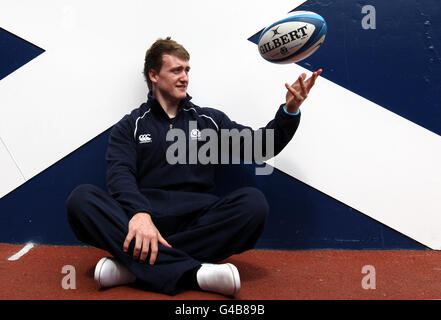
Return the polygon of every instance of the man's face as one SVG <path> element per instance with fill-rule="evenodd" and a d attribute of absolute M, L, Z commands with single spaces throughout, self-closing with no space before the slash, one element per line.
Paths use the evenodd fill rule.
<path fill-rule="evenodd" d="M 170 102 L 177 103 L 186 97 L 186 93 L 189 79 L 188 74 L 190 67 L 188 60 L 184 60 L 174 55 L 164 54 L 162 58 L 163 59 L 163 63 L 159 73 L 153 70 L 150 70 L 149 75 L 153 85 L 153 93 L 157 98 L 161 97 Z"/>

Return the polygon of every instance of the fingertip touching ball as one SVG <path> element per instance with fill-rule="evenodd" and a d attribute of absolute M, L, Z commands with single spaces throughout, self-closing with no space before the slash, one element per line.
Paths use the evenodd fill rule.
<path fill-rule="evenodd" d="M 324 41 L 327 31 L 327 26 L 325 20 L 319 15 L 313 12 L 307 11 L 294 11 L 284 18 L 272 24 L 262 31 L 258 43 L 259 52 L 264 59 L 271 62 L 281 64 L 286 64 L 300 61 L 312 55 L 320 46 Z"/>

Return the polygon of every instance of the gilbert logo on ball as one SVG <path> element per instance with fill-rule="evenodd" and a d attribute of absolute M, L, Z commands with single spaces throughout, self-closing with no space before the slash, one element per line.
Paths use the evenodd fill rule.
<path fill-rule="evenodd" d="M 258 43 L 259 52 L 264 59 L 273 63 L 286 64 L 300 61 L 306 58 L 315 52 L 324 41 L 327 31 L 327 26 L 325 20 L 319 15 L 313 12 L 305 11 L 294 11 L 284 18 L 274 23 L 262 31 Z"/>

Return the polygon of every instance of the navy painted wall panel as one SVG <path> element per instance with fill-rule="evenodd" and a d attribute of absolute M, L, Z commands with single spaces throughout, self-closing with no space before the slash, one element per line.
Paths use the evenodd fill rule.
<path fill-rule="evenodd" d="M 0 242 L 13 243 L 21 243 L 30 241 L 38 243 L 51 244 L 79 244 L 69 227 L 66 216 L 65 202 L 70 193 L 77 185 L 90 183 L 106 190 L 105 179 L 105 171 L 106 165 L 104 157 L 108 139 L 109 131 L 108 130 L 38 175 L 4 197 L 0 201 Z"/>
<path fill-rule="evenodd" d="M 317 52 L 298 64 L 310 70 L 324 69 L 323 76 L 345 88 L 415 123 L 440 135 L 441 129 L 441 3 L 436 0 L 412 1 L 389 1 L 377 0 L 349 1 L 345 0 L 315 1 L 310 0 L 296 9 L 316 12 L 324 17 L 328 25 L 328 32 L 324 43 Z M 366 4 L 375 7 L 376 20 L 376 29 L 363 29 L 361 21 L 367 15 L 362 13 L 362 9 Z"/>
<path fill-rule="evenodd" d="M 13 34 L 2 28 L 0 28 L 0 80 L 19 68 L 39 55 L 44 52 L 44 50 Z"/>
<path fill-rule="evenodd" d="M 255 176 L 255 165 L 239 165 L 220 168 L 217 175 L 218 189 L 218 194 L 223 194 L 234 188 L 245 186 L 253 186 L 262 190 L 266 197 L 270 206 L 270 212 L 266 228 L 258 243 L 257 248 L 296 249 L 321 249 L 325 248 L 346 249 L 423 249 L 427 247 L 368 217 L 348 206 L 324 194 L 296 179 L 276 169 L 271 176 Z"/>

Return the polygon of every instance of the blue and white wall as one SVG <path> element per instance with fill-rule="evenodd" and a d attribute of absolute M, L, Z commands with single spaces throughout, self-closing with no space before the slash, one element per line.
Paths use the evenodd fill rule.
<path fill-rule="evenodd" d="M 284 151 L 269 163 L 276 168 L 271 176 L 254 176 L 254 166 L 219 168 L 219 194 L 241 185 L 257 185 L 266 195 L 272 209 L 267 228 L 259 243 L 260 248 L 304 249 L 319 248 L 368 249 L 441 249 L 441 9 L 436 0 L 412 2 L 371 0 L 279 1 L 269 4 L 265 1 L 200 1 L 196 0 L 156 2 L 142 0 L 134 1 L 3 0 L 0 5 L 0 228 L 0 242 L 17 243 L 29 241 L 56 244 L 78 244 L 66 221 L 64 203 L 71 190 L 80 183 L 93 183 L 105 189 L 105 165 L 104 156 L 109 130 L 121 117 L 144 102 L 147 91 L 142 74 L 144 54 L 149 45 L 159 37 L 171 36 L 190 50 L 192 68 L 189 92 L 197 105 L 221 108 L 234 120 L 258 128 L 271 119 L 285 95 L 284 82 L 293 82 L 300 73 L 322 68 L 324 72 L 302 108 L 302 121 L 294 139 Z M 314 55 L 298 64 L 274 65 L 260 58 L 253 36 L 269 24 L 293 9 L 314 11 L 323 16 L 328 24 L 328 34 L 324 44 Z M 375 9 L 375 28 L 369 30 L 362 22 L 367 16 L 364 6 Z"/>

